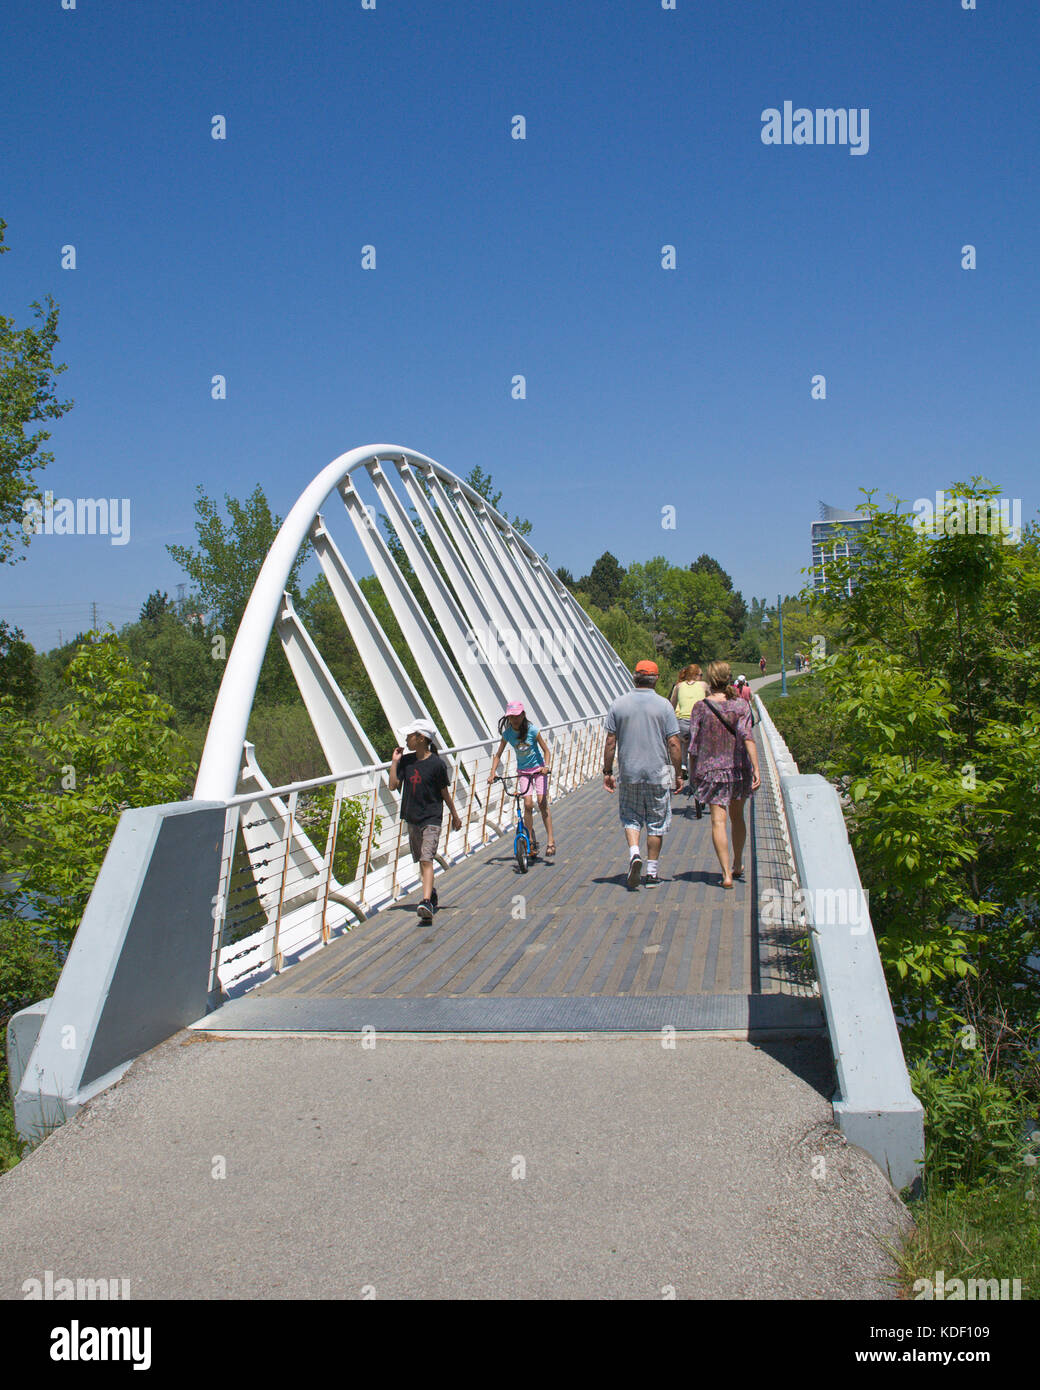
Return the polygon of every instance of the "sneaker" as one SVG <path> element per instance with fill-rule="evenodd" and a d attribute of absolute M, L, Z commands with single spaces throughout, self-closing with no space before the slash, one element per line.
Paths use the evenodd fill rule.
<path fill-rule="evenodd" d="M 433 906 L 430 899 L 424 899 L 419 904 L 417 910 L 420 920 L 426 923 L 432 922 L 433 918 Z"/>
<path fill-rule="evenodd" d="M 627 884 L 630 889 L 636 889 L 639 885 L 642 873 L 642 857 L 638 854 L 632 857 L 628 871 Z"/>
<path fill-rule="evenodd" d="M 648 873 L 644 879 L 644 886 L 647 888 L 654 888 L 660 885 L 660 879 L 658 875 Z"/>

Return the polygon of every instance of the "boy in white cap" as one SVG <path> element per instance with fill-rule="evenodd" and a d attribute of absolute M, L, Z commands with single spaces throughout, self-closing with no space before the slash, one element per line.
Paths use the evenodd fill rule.
<path fill-rule="evenodd" d="M 420 864 L 423 897 L 417 909 L 419 918 L 425 922 L 431 922 L 439 901 L 434 886 L 434 860 L 442 823 L 444 805 L 448 805 L 454 830 L 462 826 L 451 795 L 447 767 L 432 746 L 437 733 L 431 722 L 419 719 L 398 732 L 409 751 L 397 746 L 392 755 L 389 779 L 390 790 L 402 789 L 401 818 L 408 824 L 410 849 L 414 860 Z"/>

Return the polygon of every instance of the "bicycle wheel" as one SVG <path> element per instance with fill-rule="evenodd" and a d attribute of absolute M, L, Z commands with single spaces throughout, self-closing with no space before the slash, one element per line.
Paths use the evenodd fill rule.
<path fill-rule="evenodd" d="M 522 837 L 518 837 L 515 843 L 515 856 L 521 873 L 526 873 L 528 870 L 528 850 L 526 840 Z"/>

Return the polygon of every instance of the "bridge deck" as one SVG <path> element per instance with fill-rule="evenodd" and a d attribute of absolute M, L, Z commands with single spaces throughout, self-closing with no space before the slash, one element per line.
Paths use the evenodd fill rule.
<path fill-rule="evenodd" d="M 654 890 L 626 888 L 627 857 L 616 804 L 597 779 L 554 806 L 554 828 L 559 851 L 553 863 L 535 859 L 526 875 L 518 873 L 509 840 L 499 840 L 436 877 L 441 905 L 431 925 L 417 918 L 415 892 L 199 1024 L 246 1028 L 348 1026 L 355 1012 L 329 1007 L 332 1001 L 365 1001 L 364 1015 L 377 1021 L 372 1006 L 382 1001 L 461 1000 L 488 1007 L 433 1011 L 381 1011 L 380 1026 L 451 1026 L 452 1018 L 484 1018 L 484 1029 L 530 1026 L 530 1013 L 505 1004 L 541 1005 L 541 1019 L 584 1020 L 589 1027 L 659 1026 L 656 1010 L 613 1010 L 604 1024 L 606 1001 L 658 999 L 677 1026 L 722 1027 L 746 1025 L 748 998 L 758 995 L 813 995 L 811 982 L 801 974 L 792 925 L 766 928 L 761 922 L 761 895 L 790 877 L 768 779 L 753 801 L 747 859 L 749 876 L 723 891 L 707 815 L 698 821 L 686 795 L 677 796 L 661 862 L 662 885 Z M 803 1006 L 775 1016 L 818 1023 L 815 1001 L 805 997 Z M 553 1000 L 605 1001 L 578 1014 L 551 1010 Z M 699 1012 L 674 1008 L 683 1001 L 700 1002 Z M 706 1007 L 726 995 L 735 1008 Z"/>

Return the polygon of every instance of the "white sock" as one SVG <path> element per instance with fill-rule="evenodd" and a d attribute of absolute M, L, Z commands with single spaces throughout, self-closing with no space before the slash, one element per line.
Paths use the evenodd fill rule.
<path fill-rule="evenodd" d="M 629 846 L 630 852 L 630 861 L 640 855 L 639 845 Z"/>
<path fill-rule="evenodd" d="M 658 861 L 654 860 L 647 860 L 646 864 L 647 874 L 656 876 L 658 868 Z"/>

